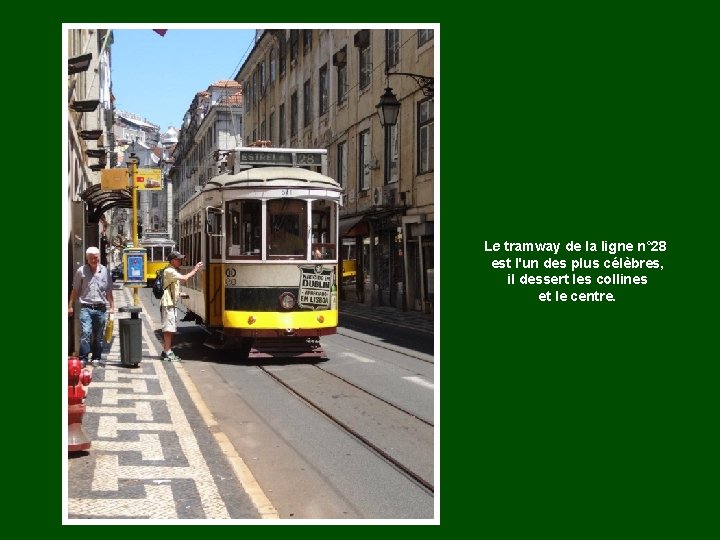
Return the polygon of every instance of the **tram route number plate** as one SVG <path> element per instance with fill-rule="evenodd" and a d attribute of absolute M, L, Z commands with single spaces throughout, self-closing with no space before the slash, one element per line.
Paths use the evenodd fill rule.
<path fill-rule="evenodd" d="M 231 267 L 225 269 L 226 278 L 225 279 L 225 287 L 232 287 L 236 286 L 237 282 L 236 276 L 237 272 L 235 268 Z"/>
<path fill-rule="evenodd" d="M 259 164 L 285 166 L 298 166 L 321 165 L 322 159 L 320 153 L 302 152 L 272 152 L 260 150 L 256 151 L 239 151 L 238 163 L 250 165 L 257 165 Z"/>

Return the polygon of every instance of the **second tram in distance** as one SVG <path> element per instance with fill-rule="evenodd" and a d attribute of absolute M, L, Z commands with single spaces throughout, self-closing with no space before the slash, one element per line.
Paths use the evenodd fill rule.
<path fill-rule="evenodd" d="M 189 268 L 199 261 L 204 261 L 204 270 L 188 280 L 184 303 L 188 310 L 185 320 L 193 318 L 213 333 L 208 345 L 240 347 L 241 354 L 253 357 L 301 356 L 323 356 L 318 337 L 335 333 L 338 321 L 337 283 L 338 279 L 338 230 L 339 208 L 342 204 L 342 190 L 339 184 L 327 175 L 327 151 L 323 149 L 246 148 L 238 148 L 228 159 L 228 172 L 214 177 L 179 209 L 179 250 L 186 255 L 185 263 Z"/>
<path fill-rule="evenodd" d="M 175 242 L 168 237 L 167 233 L 154 233 L 150 232 L 145 234 L 140 241 L 140 247 L 145 249 L 147 254 L 146 262 L 145 277 L 148 287 L 152 287 L 157 275 L 157 271 L 165 268 L 169 265 L 167 258 L 170 252 L 175 249 Z"/>

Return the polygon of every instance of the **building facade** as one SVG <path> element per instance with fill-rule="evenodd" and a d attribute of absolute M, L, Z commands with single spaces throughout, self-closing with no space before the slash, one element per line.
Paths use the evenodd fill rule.
<path fill-rule="evenodd" d="M 68 30 L 68 107 L 67 119 L 68 147 L 68 198 L 70 223 L 68 229 L 71 233 L 68 242 L 71 274 L 85 262 L 85 249 L 90 246 L 100 246 L 103 230 L 101 220 L 107 207 L 98 196 L 100 185 L 100 171 L 109 166 L 108 158 L 114 152 L 114 141 L 112 135 L 113 114 L 111 99 L 110 66 L 110 48 L 112 41 L 112 32 L 108 30 L 82 29 Z"/>
<path fill-rule="evenodd" d="M 160 164 L 162 172 L 163 186 L 162 196 L 166 199 L 160 205 L 165 204 L 165 220 L 166 230 L 168 237 L 174 238 L 173 198 L 173 190 L 174 186 L 169 174 L 173 164 L 172 154 L 178 141 L 178 133 L 174 127 L 170 126 L 167 132 L 162 135 L 160 140 L 161 148 L 161 157 Z"/>
<path fill-rule="evenodd" d="M 177 224 L 178 213 L 181 206 L 196 192 L 196 188 L 203 185 L 213 177 L 218 175 L 230 152 L 242 144 L 242 117 L 243 97 L 241 85 L 234 81 L 221 80 L 212 84 L 205 90 L 197 93 L 183 119 L 183 123 L 177 136 L 177 140 L 168 159 L 169 168 L 167 183 L 172 193 L 173 225 Z M 173 238 L 178 241 L 178 232 L 176 226 L 173 230 Z"/>
<path fill-rule="evenodd" d="M 345 189 L 340 229 L 343 258 L 355 258 L 357 269 L 356 293 L 358 300 L 375 305 L 389 305 L 404 309 L 431 311 L 433 303 L 434 233 L 434 34 L 432 29 L 345 30 L 339 29 L 259 30 L 253 49 L 235 77 L 244 89 L 243 133 L 246 145 L 269 140 L 273 147 L 327 148 L 331 174 Z M 390 88 L 401 105 L 396 125 L 386 127 L 381 124 L 377 107 L 385 88 Z"/>
<path fill-rule="evenodd" d="M 114 154 L 113 121 L 113 108 L 111 94 L 111 55 L 112 33 L 109 29 L 67 29 L 68 82 L 67 87 L 67 136 L 68 224 L 66 222 L 68 255 L 68 273 L 67 294 L 71 290 L 73 277 L 76 270 L 85 263 L 85 250 L 92 245 L 101 249 L 101 262 L 107 265 L 107 255 L 109 251 L 107 210 L 115 205 L 132 206 L 129 191 L 103 192 L 100 188 L 101 171 L 111 165 Z M 69 353 L 79 350 L 78 339 L 78 317 L 69 328 Z"/>
<path fill-rule="evenodd" d="M 150 154 L 151 150 L 159 146 L 160 134 L 160 127 L 146 119 L 128 111 L 115 110 L 114 118 L 113 133 L 115 140 L 115 150 L 117 157 L 117 164 L 124 167 L 131 152 Z M 148 155 L 145 161 L 155 167 L 159 167 L 159 159 L 153 159 Z M 137 146 L 132 147 L 133 143 Z M 138 166 L 147 166 L 143 164 Z"/>

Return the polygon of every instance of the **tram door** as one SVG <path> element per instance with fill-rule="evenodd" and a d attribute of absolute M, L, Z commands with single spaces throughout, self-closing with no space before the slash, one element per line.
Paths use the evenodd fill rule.
<path fill-rule="evenodd" d="M 208 254 L 207 261 L 207 281 L 204 286 L 208 287 L 206 297 L 206 312 L 208 316 L 208 325 L 213 326 L 222 326 L 223 322 L 224 292 L 224 285 L 225 279 L 222 261 L 223 246 L 222 209 L 208 207 L 206 217 L 206 249 Z"/>

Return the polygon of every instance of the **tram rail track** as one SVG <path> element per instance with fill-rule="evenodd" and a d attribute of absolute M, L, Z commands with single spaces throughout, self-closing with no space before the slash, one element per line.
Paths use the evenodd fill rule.
<path fill-rule="evenodd" d="M 256 367 L 297 398 L 325 417 L 331 422 L 404 475 L 430 493 L 434 495 L 434 484 L 428 480 L 405 463 L 396 458 L 354 427 L 347 421 L 340 418 L 317 401 L 309 396 L 304 392 L 284 380 L 272 371 L 261 365 Z M 319 370 L 325 374 L 331 376 L 377 400 L 385 405 L 391 407 L 428 427 L 433 427 L 433 424 L 396 406 L 344 379 L 324 370 Z"/>
<path fill-rule="evenodd" d="M 317 365 L 315 365 L 316 368 L 321 370 L 323 373 L 336 378 L 347 384 L 384 403 L 392 407 L 401 412 L 406 414 L 431 427 L 434 427 L 434 423 L 418 416 L 387 400 L 365 389 L 334 373 L 328 371 Z"/>

